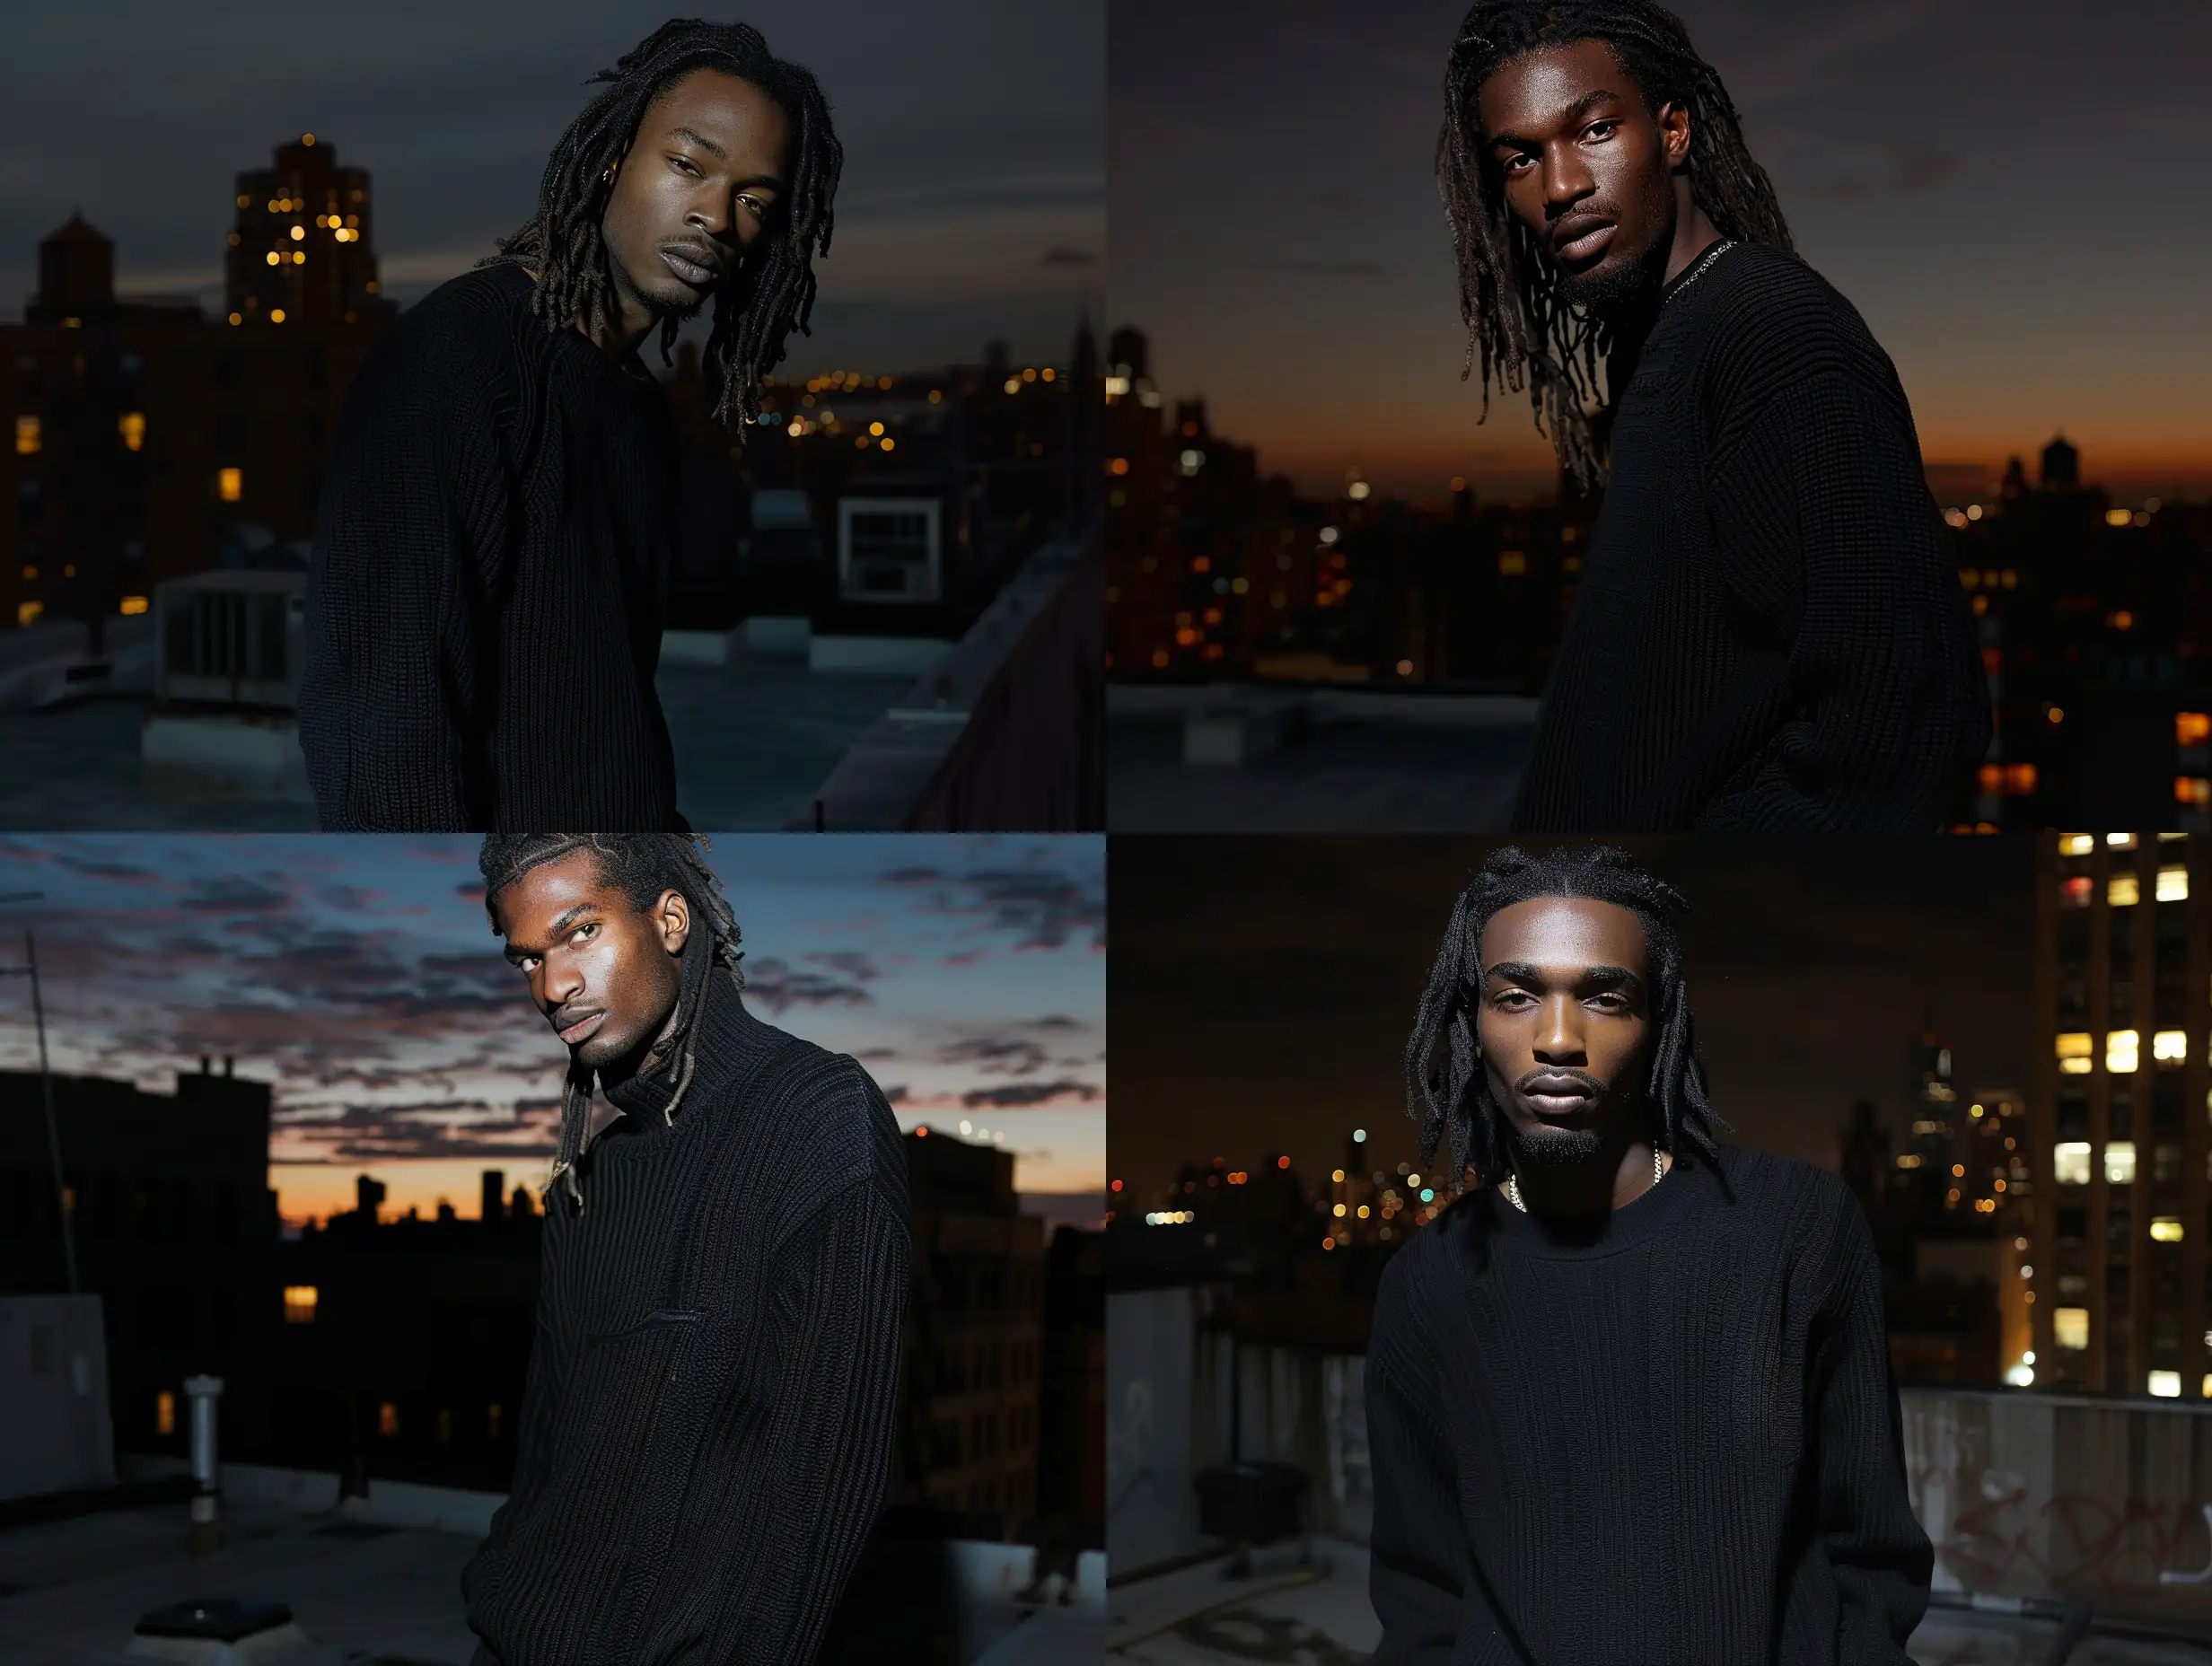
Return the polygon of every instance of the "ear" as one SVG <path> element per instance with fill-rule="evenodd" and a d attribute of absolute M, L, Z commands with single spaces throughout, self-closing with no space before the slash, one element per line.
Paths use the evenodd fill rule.
<path fill-rule="evenodd" d="M 1690 150 L 1691 134 L 1689 115 L 1685 105 L 1670 101 L 1662 107 L 1656 118 L 1670 168 L 1681 168 L 1687 164 Z"/>
<path fill-rule="evenodd" d="M 665 951 L 672 956 L 681 954 L 689 935 L 691 925 L 688 901 L 680 892 L 672 889 L 663 892 L 656 906 L 655 919 Z"/>

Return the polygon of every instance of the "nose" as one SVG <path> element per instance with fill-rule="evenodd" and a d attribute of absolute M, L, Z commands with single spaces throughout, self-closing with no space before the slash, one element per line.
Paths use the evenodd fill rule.
<path fill-rule="evenodd" d="M 1534 1055 L 1540 1063 L 1555 1065 L 1583 1063 L 1586 1057 L 1581 1025 L 1582 1009 L 1578 1003 L 1563 993 L 1546 1000 L 1534 1041 Z"/>
<path fill-rule="evenodd" d="M 550 1013 L 568 1004 L 584 988 L 584 979 L 580 970 L 563 956 L 549 955 L 540 964 L 535 978 L 537 997 L 542 1010 Z"/>
<path fill-rule="evenodd" d="M 1593 181 L 1576 145 L 1563 140 L 1546 148 L 1542 165 L 1547 210 L 1554 219 L 1593 189 Z"/>

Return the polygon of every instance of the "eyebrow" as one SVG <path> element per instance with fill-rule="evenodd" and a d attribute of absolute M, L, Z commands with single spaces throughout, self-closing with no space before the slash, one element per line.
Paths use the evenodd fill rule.
<path fill-rule="evenodd" d="M 1629 969 L 1615 965 L 1595 965 L 1583 969 L 1575 980 L 1578 987 L 1587 990 L 1641 988 L 1642 979 Z M 1529 963 L 1514 961 L 1502 961 L 1488 969 L 1485 978 L 1499 978 L 1516 985 L 1540 985 L 1546 981 L 1540 969 Z"/>
<path fill-rule="evenodd" d="M 1597 105 L 1611 101 L 1619 102 L 1619 95 L 1609 90 L 1598 89 L 1586 93 L 1568 106 L 1563 118 L 1569 122 L 1577 120 Z M 1534 149 L 1539 147 L 1537 142 L 1508 132 L 1493 135 L 1488 141 L 1489 146 L 1509 145 L 1522 149 Z"/>
<path fill-rule="evenodd" d="M 573 906 L 555 919 L 548 930 L 548 938 L 555 940 L 566 936 L 575 922 L 584 916 L 596 911 L 597 905 L 586 902 Z M 539 955 L 543 951 L 509 943 L 504 954 L 511 963 L 522 958 L 530 958 Z"/>
<path fill-rule="evenodd" d="M 670 131 L 670 137 L 682 140 L 708 153 L 719 160 L 728 161 L 728 153 L 719 144 L 688 126 L 680 125 Z M 773 173 L 757 175 L 738 183 L 742 187 L 764 186 L 777 190 L 784 189 L 784 181 Z"/>

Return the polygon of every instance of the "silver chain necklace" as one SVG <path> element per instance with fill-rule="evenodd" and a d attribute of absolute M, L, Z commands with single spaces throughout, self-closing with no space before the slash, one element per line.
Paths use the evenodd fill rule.
<path fill-rule="evenodd" d="M 1505 1192 L 1515 1208 L 1525 1214 L 1529 1212 L 1519 1196 L 1516 1177 L 1509 1176 L 1505 1183 Z M 1654 1160 L 1653 1184 L 1657 1185 L 1664 1173 L 1662 1150 L 1655 1146 L 1653 1154 Z"/>
<path fill-rule="evenodd" d="M 1711 246 L 1699 259 L 1697 264 L 1665 297 L 1663 305 L 1669 304 L 1685 290 L 1690 286 L 1727 250 L 1735 246 L 1735 241 L 1725 239 Z"/>

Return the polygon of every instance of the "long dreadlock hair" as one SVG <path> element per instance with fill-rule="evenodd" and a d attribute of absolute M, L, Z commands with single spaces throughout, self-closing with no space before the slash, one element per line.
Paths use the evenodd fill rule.
<path fill-rule="evenodd" d="M 611 83 L 571 124 L 555 146 L 541 179 L 537 213 L 478 266 L 505 261 L 527 266 L 537 274 L 528 305 L 555 332 L 580 325 L 595 338 L 619 317 L 619 302 L 601 224 L 613 188 L 604 176 L 626 155 L 649 105 L 670 85 L 694 69 L 709 68 L 742 77 L 777 101 L 789 117 L 794 149 L 791 176 L 759 241 L 728 269 L 716 291 L 703 366 L 715 398 L 712 416 L 741 441 L 759 411 L 764 377 L 783 359 L 790 333 L 807 333 L 817 286 L 812 259 L 830 250 L 843 154 L 824 95 L 810 71 L 770 55 L 763 36 L 750 25 L 678 19 L 666 23 L 592 81 Z M 659 341 L 664 365 L 679 333 L 678 320 L 663 319 Z"/>
<path fill-rule="evenodd" d="M 1599 364 L 1617 346 L 1608 320 L 1568 306 L 1558 294 L 1558 274 L 1535 236 L 1507 207 L 1500 170 L 1483 146 L 1478 97 L 1482 83 L 1505 63 L 1533 49 L 1594 39 L 1605 43 L 1655 112 L 1669 102 L 1687 110 L 1690 131 L 1689 173 L 1694 200 L 1725 238 L 1795 250 L 1769 177 L 1748 153 L 1736 109 L 1714 67 L 1698 57 L 1681 20 L 1650 0 L 1478 0 L 1464 16 L 1444 76 L 1445 114 L 1437 150 L 1438 185 L 1454 245 L 1462 317 L 1470 333 L 1462 380 L 1479 364 L 1485 421 L 1493 375 L 1501 393 L 1528 388 L 1539 433 L 1549 431 L 1560 465 L 1584 492 L 1603 485 L 1606 469 L 1593 421 Z"/>
<path fill-rule="evenodd" d="M 1481 932 L 1500 909 L 1541 897 L 1575 897 L 1614 904 L 1634 910 L 1644 928 L 1656 1032 L 1644 1097 L 1655 1144 L 1677 1153 L 1686 1145 L 1716 1163 L 1716 1126 L 1729 1127 L 1711 1107 L 1683 977 L 1677 923 L 1686 906 L 1677 891 L 1613 847 L 1567 847 L 1537 856 L 1509 845 L 1494 852 L 1457 900 L 1419 1004 L 1404 1057 L 1409 1112 L 1419 1125 L 1422 1167 L 1427 1170 L 1446 1134 L 1460 1161 L 1483 1186 L 1499 1182 L 1507 1171 L 1506 1128 L 1480 1059 L 1477 1022 L 1483 971 L 1479 954 Z"/>
<path fill-rule="evenodd" d="M 527 872 L 581 850 L 592 853 L 606 882 L 615 886 L 638 912 L 649 910 L 667 890 L 678 891 L 690 907 L 693 925 L 683 951 L 684 978 L 676 1016 L 678 1053 L 673 1089 L 663 1118 L 672 1123 L 692 1077 L 696 1063 L 697 1011 L 708 975 L 719 969 L 735 989 L 743 989 L 740 931 L 720 881 L 703 858 L 708 842 L 703 835 L 646 833 L 489 835 L 478 853 L 487 911 L 496 933 L 499 928 L 495 899 L 504 889 Z M 561 1180 L 577 1210 L 584 1206 L 575 1168 L 587 1147 L 594 1072 L 572 1061 L 564 1085 L 560 1127 L 555 1160 L 541 1196 Z"/>

